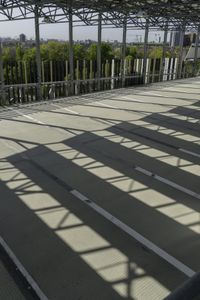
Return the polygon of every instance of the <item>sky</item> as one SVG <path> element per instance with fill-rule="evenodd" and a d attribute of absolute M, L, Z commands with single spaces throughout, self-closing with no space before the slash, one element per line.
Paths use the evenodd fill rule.
<path fill-rule="evenodd" d="M 23 21 L 1 22 L 0 25 L 0 37 L 12 37 L 14 38 L 19 36 L 19 34 L 23 33 L 29 38 L 34 38 L 34 20 L 21 20 Z M 41 24 L 40 28 L 40 32 L 41 38 L 46 39 L 51 39 L 53 38 L 63 40 L 68 40 L 68 26 L 67 22 L 62 24 Z M 85 39 L 97 40 L 97 27 L 84 26 L 82 27 L 74 27 L 74 40 L 87 40 Z M 102 32 L 102 40 L 107 41 L 107 40 L 112 41 L 116 40 L 121 41 L 122 39 L 122 29 L 108 28 L 110 29 L 104 28 Z M 140 39 L 141 34 L 143 39 L 144 32 L 141 30 L 138 31 L 134 30 L 128 30 L 127 35 L 127 42 L 134 42 Z M 159 35 L 163 36 L 162 32 L 151 32 L 149 36 L 150 41 L 158 39 Z"/>

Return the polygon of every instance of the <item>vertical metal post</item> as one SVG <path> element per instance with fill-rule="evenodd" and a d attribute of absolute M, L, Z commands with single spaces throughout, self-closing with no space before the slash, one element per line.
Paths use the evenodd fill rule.
<path fill-rule="evenodd" d="M 65 64 L 65 72 L 66 76 L 65 74 L 65 79 L 67 82 L 68 80 L 69 70 L 68 61 L 66 61 Z M 69 94 L 68 82 L 67 83 L 66 85 L 65 83 L 65 93 L 67 97 Z"/>
<path fill-rule="evenodd" d="M 41 89 L 41 61 L 40 44 L 40 38 L 39 21 L 39 17 L 38 6 L 36 3 L 35 8 L 35 34 L 36 52 L 36 57 L 37 75 L 37 99 L 40 100 L 41 100 L 42 96 Z"/>
<path fill-rule="evenodd" d="M 97 74 L 98 86 L 98 90 L 102 89 L 101 88 L 101 79 L 100 81 L 101 75 L 101 50 L 102 34 L 102 17 L 100 13 L 99 12 L 98 25 L 98 36 L 97 53 Z"/>
<path fill-rule="evenodd" d="M 198 58 L 199 41 L 200 30 L 200 26 L 199 24 L 198 29 L 196 34 L 195 49 L 194 58 L 193 71 L 193 75 L 195 76 L 197 64 Z"/>
<path fill-rule="evenodd" d="M 53 82 L 53 63 L 54 62 L 50 61 L 50 80 L 52 84 Z"/>
<path fill-rule="evenodd" d="M 66 82 L 68 79 L 69 72 L 68 67 L 68 61 L 66 61 L 65 64 L 65 72 L 66 76 L 65 74 Z"/>
<path fill-rule="evenodd" d="M 178 73 L 178 78 L 180 79 L 182 75 L 182 71 L 183 59 L 183 46 L 185 31 L 185 27 L 184 27 L 180 29 L 180 36 L 179 49 L 180 53 L 179 51 L 179 58 Z"/>
<path fill-rule="evenodd" d="M 146 77 L 147 73 L 146 75 L 147 64 L 148 48 L 148 44 L 149 28 L 149 20 L 147 17 L 146 22 L 145 30 L 144 43 L 144 52 L 143 67 L 143 82 L 145 85 L 146 81 Z"/>
<path fill-rule="evenodd" d="M 121 68 L 122 84 L 123 88 L 125 86 L 125 82 L 126 78 L 125 77 L 126 73 L 125 66 L 126 48 L 127 36 L 127 17 L 125 17 L 124 20 L 123 24 L 123 28 L 122 45 L 122 57 Z"/>
<path fill-rule="evenodd" d="M 74 59 L 73 42 L 73 15 L 71 7 L 69 10 L 69 58 L 70 74 L 71 91 L 72 95 L 74 92 L 74 83 L 73 85 L 74 77 Z"/>
<path fill-rule="evenodd" d="M 89 83 L 89 91 L 92 92 L 93 88 L 93 83 L 92 79 L 94 78 L 93 73 L 93 62 L 94 61 L 90 60 L 90 64 L 89 75 L 90 82 Z"/>
<path fill-rule="evenodd" d="M 5 96 L 4 91 L 4 78 L 3 63 L 3 47 L 1 41 L 0 42 L 0 104 L 4 104 L 4 100 Z"/>
<path fill-rule="evenodd" d="M 115 78 L 114 80 L 115 74 L 115 61 L 116 60 L 112 59 L 111 72 L 111 89 L 114 89 L 115 85 Z"/>
<path fill-rule="evenodd" d="M 42 67 L 41 65 L 42 69 L 42 81 L 44 84 L 45 80 L 45 72 L 44 61 L 42 61 Z"/>
<path fill-rule="evenodd" d="M 93 62 L 94 61 L 90 60 L 90 69 L 89 73 L 90 71 L 89 79 L 91 79 L 92 81 L 93 77 Z"/>
<path fill-rule="evenodd" d="M 28 82 L 27 71 L 27 63 L 28 62 L 24 61 L 24 72 L 25 80 L 25 84 L 29 83 Z"/>
<path fill-rule="evenodd" d="M 86 72 L 86 61 L 84 58 L 83 63 L 83 72 L 82 77 L 83 75 L 83 80 L 86 80 L 87 77 Z"/>
<path fill-rule="evenodd" d="M 77 83 L 75 89 L 75 95 L 78 95 L 79 93 L 79 83 L 78 82 L 80 78 L 79 77 L 80 74 L 79 69 L 79 60 L 77 60 L 76 63 L 76 79 Z"/>
<path fill-rule="evenodd" d="M 165 69 L 165 65 L 166 53 L 167 40 L 168 34 L 168 22 L 166 22 L 165 27 L 164 33 L 163 48 L 162 58 L 161 65 L 162 63 L 161 68 L 161 81 L 163 81 L 163 77 Z"/>

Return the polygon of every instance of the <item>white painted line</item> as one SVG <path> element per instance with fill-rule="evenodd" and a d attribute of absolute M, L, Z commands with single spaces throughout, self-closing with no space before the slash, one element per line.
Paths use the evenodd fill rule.
<path fill-rule="evenodd" d="M 140 167 L 137 167 L 134 169 L 148 176 L 152 176 L 153 174 L 153 173 Z"/>
<path fill-rule="evenodd" d="M 147 170 L 137 166 L 134 169 L 150 177 L 154 177 L 153 178 L 174 188 L 189 195 L 198 199 L 200 199 L 200 194 L 199 194 L 176 183 L 172 181 L 162 177 Z"/>
<path fill-rule="evenodd" d="M 73 190 L 69 192 L 74 195 L 74 196 L 78 198 L 82 201 L 88 201 L 89 199 L 81 193 L 80 192 L 76 190 Z"/>
<path fill-rule="evenodd" d="M 200 158 L 200 154 L 194 152 L 181 148 L 179 148 L 179 151 L 181 151 L 185 153 L 189 154 L 196 157 Z"/>
<path fill-rule="evenodd" d="M 41 121 L 39 121 L 39 120 L 28 115 L 22 114 L 21 113 L 22 116 L 35 122 L 36 123 L 43 125 L 45 125 L 45 123 Z M 19 114 L 20 114 L 20 113 L 19 112 Z"/>
<path fill-rule="evenodd" d="M 36 123 L 43 125 L 45 125 L 47 128 L 52 129 L 51 126 L 41 121 L 39 121 L 39 120 L 28 115 L 26 115 L 17 110 L 11 109 L 13 108 L 7 108 L 15 112 L 19 115 L 31 120 Z M 53 129 L 63 134 L 67 134 L 66 133 L 65 129 L 59 128 L 55 128 Z"/>
<path fill-rule="evenodd" d="M 80 200 L 82 201 L 106 219 L 112 223 L 125 232 L 130 236 L 139 242 L 147 248 L 153 252 L 166 261 L 174 267 L 189 277 L 191 277 L 196 273 L 192 269 L 187 266 L 163 250 L 146 238 L 130 227 L 121 221 L 105 210 L 93 202 L 82 194 L 76 190 L 72 190 L 71 193 L 72 194 Z"/>
<path fill-rule="evenodd" d="M 51 102 L 51 105 L 57 108 L 62 109 L 73 114 L 79 115 L 80 113 L 77 112 L 73 110 L 69 109 L 65 107 L 59 106 L 61 105 L 53 104 Z"/>
<path fill-rule="evenodd" d="M 191 190 L 177 184 L 169 180 L 157 175 L 155 175 L 154 178 L 160 181 L 161 182 L 162 182 L 169 185 L 169 186 L 173 187 L 178 190 L 198 199 L 200 199 L 200 194 L 197 193 Z"/>
<path fill-rule="evenodd" d="M 156 93 L 154 93 L 147 91 L 149 92 L 143 92 L 143 94 L 146 94 L 154 96 L 162 97 L 164 96 Z"/>
<path fill-rule="evenodd" d="M 22 264 L 15 255 L 8 245 L 0 235 L 0 244 L 3 248 L 16 267 L 18 268 L 21 273 L 27 281 L 31 287 L 37 295 L 41 300 L 48 300 L 48 299 L 44 293 L 43 293 L 38 285 L 32 277 L 27 271 Z"/>
<path fill-rule="evenodd" d="M 24 114 L 19 110 L 18 110 L 11 108 L 8 107 L 6 108 L 14 112 L 19 115 L 28 119 L 35 122 L 36 123 L 43 125 L 45 125 L 45 123 L 38 120 L 28 115 Z"/>
<path fill-rule="evenodd" d="M 121 99 L 126 100 L 131 100 L 133 102 L 144 103 L 145 101 L 144 100 L 140 100 L 129 97 L 121 97 Z"/>
<path fill-rule="evenodd" d="M 98 103 L 99 105 L 104 106 L 110 108 L 120 109 L 116 106 L 114 106 L 106 104 L 99 102 Z"/>
<path fill-rule="evenodd" d="M 184 90 L 172 89 L 171 91 L 179 93 L 186 93 L 197 94 L 198 96 L 198 93 L 187 91 L 189 90 Z M 192 89 L 192 88 L 191 87 L 191 89 Z"/>

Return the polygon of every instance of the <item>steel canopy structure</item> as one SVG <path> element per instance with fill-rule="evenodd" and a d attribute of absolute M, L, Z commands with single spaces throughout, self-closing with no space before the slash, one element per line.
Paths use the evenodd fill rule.
<path fill-rule="evenodd" d="M 149 26 L 164 29 L 167 20 L 169 28 L 179 27 L 190 28 L 197 28 L 200 23 L 200 4 L 198 0 L 142 0 L 138 1 L 132 0 L 85 0 L 55 0 L 50 2 L 45 0 L 33 0 L 25 1 L 17 0 L 13 1 L 7 0 L 0 0 L 0 21 L 28 19 L 34 17 L 34 13 L 35 5 L 37 5 L 39 10 L 39 16 L 43 18 L 44 22 L 52 23 L 69 21 L 69 10 L 72 10 L 73 15 L 76 16 L 75 22 L 81 23 L 85 25 L 96 25 L 98 21 L 98 13 L 102 13 L 102 25 L 112 25 L 118 27 L 123 27 L 123 21 L 125 15 L 126 17 L 128 26 L 135 26 L 144 28 L 145 24 L 145 19 L 149 18 Z"/>

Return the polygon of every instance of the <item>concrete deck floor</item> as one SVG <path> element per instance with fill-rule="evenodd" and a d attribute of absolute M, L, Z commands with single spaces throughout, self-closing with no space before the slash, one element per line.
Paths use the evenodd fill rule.
<path fill-rule="evenodd" d="M 0 234 L 47 297 L 52 300 L 135 299 L 162 299 L 188 278 L 194 272 L 200 270 L 200 183 L 199 179 L 200 171 L 200 78 L 155 84 L 147 87 L 129 88 L 81 96 L 43 103 L 0 109 Z M 145 245 L 125 232 L 126 225 L 159 247 L 160 253 L 155 254 L 146 243 Z M 173 263 L 166 262 L 162 250 L 177 260 Z M 109 219 L 107 213 L 112 214 L 116 219 Z M 183 271 L 177 262 L 184 264 Z M 122 228 L 117 227 L 123 222 Z M 117 219 L 117 225 L 113 224 Z"/>

